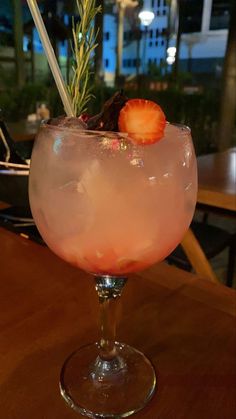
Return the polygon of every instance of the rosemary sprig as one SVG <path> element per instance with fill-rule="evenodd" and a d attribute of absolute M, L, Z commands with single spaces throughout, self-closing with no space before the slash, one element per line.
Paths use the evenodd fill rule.
<path fill-rule="evenodd" d="M 92 53 L 97 46 L 96 40 L 98 33 L 95 33 L 94 24 L 94 19 L 97 13 L 101 13 L 101 7 L 96 7 L 96 0 L 76 0 L 78 10 L 78 14 L 80 19 L 76 25 L 73 20 L 72 27 L 74 63 L 72 67 L 72 79 L 68 87 L 72 100 L 73 107 L 76 115 L 79 115 L 87 110 L 87 104 L 93 96 L 91 92 L 92 88 L 89 84 L 91 73 L 91 57 Z"/>

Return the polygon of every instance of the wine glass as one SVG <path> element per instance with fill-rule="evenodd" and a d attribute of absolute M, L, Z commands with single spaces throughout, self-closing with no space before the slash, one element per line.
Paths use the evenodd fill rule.
<path fill-rule="evenodd" d="M 191 138 L 190 129 L 184 126 L 167 124 L 163 139 L 151 145 L 139 145 L 127 134 L 123 133 L 87 131 L 50 125 L 43 123 L 37 136 L 32 154 L 29 185 L 30 201 L 33 216 L 41 235 L 52 251 L 69 263 L 94 275 L 101 311 L 101 341 L 85 346 L 68 357 L 62 369 L 60 381 L 60 390 L 63 397 L 74 410 L 93 418 L 117 418 L 126 417 L 142 409 L 154 393 L 156 382 L 155 372 L 151 363 L 142 353 L 128 345 L 116 341 L 115 330 L 117 306 L 128 274 L 141 270 L 164 259 L 179 243 L 190 224 L 196 204 L 197 179 L 196 160 Z"/>

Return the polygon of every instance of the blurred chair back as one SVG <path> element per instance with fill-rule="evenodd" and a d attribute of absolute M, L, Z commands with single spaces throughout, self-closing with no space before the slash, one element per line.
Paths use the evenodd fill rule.
<path fill-rule="evenodd" d="M 213 282 L 217 282 L 219 281 L 210 264 L 204 252 L 192 230 L 189 228 L 184 237 L 181 244 L 192 266 L 196 273 L 208 279 Z"/>

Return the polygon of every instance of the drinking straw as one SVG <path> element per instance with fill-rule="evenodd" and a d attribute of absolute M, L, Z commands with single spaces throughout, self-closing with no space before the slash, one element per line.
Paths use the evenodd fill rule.
<path fill-rule="evenodd" d="M 70 117 L 75 115 L 71 100 L 61 73 L 55 54 L 51 44 L 39 9 L 36 0 L 27 0 L 31 13 L 33 19 L 36 27 L 38 31 L 43 47 L 50 67 L 62 101 L 66 114 Z"/>

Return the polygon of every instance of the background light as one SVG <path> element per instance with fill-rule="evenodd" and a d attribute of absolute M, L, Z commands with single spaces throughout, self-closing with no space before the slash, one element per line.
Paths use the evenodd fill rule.
<path fill-rule="evenodd" d="M 172 65 L 175 61 L 175 57 L 169 56 L 168 56 L 166 60 L 167 62 L 167 64 Z"/>
<path fill-rule="evenodd" d="M 175 57 L 176 53 L 176 47 L 169 47 L 167 50 L 167 52 L 168 56 L 173 57 Z"/>
<path fill-rule="evenodd" d="M 144 10 L 140 12 L 138 16 L 141 21 L 141 23 L 145 26 L 149 26 L 152 22 L 153 21 L 155 16 L 153 12 L 151 11 Z"/>

